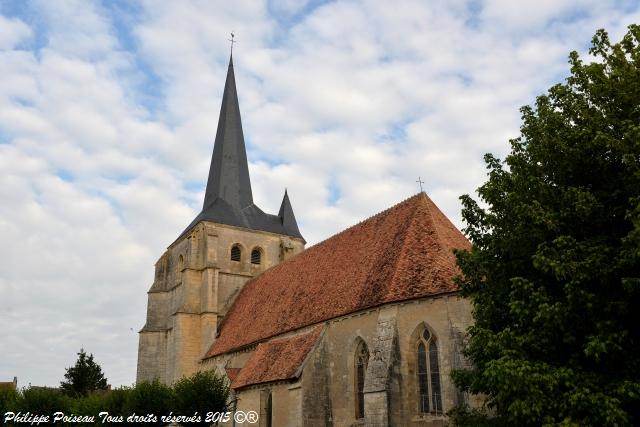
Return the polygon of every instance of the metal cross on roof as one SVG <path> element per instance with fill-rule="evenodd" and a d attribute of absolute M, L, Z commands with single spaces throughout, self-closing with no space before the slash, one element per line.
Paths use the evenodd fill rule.
<path fill-rule="evenodd" d="M 420 187 L 420 192 L 423 192 L 423 189 L 422 184 L 425 182 L 421 181 L 421 180 L 420 176 L 419 179 L 415 182 L 419 183 Z"/>
<path fill-rule="evenodd" d="M 227 40 L 231 42 L 231 53 L 233 50 L 233 45 L 236 41 L 234 39 L 235 36 L 233 32 L 229 33 L 231 34 L 231 39 L 229 39 Z"/>

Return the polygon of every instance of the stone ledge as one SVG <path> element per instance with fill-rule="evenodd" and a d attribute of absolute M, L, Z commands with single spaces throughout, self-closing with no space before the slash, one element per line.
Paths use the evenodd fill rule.
<path fill-rule="evenodd" d="M 165 332 L 169 330 L 166 328 L 153 328 L 144 326 L 139 332 L 139 333 L 158 332 Z"/>
<path fill-rule="evenodd" d="M 412 424 L 417 425 L 434 426 L 443 426 L 447 425 L 448 419 L 445 415 L 422 414 L 420 415 L 414 415 L 411 419 Z"/>

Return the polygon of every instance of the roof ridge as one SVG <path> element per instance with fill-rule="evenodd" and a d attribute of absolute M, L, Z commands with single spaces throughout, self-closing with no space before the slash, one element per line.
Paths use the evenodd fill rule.
<path fill-rule="evenodd" d="M 375 218 L 380 217 L 395 209 L 399 206 L 409 202 L 412 199 L 417 198 L 424 193 L 421 192 L 407 198 L 384 210 L 374 214 L 368 217 L 363 219 L 349 227 L 318 242 L 310 247 L 306 249 L 302 253 L 306 252 L 308 250 L 316 247 L 324 243 L 329 240 L 341 235 L 357 227 L 366 222 Z"/>
<path fill-rule="evenodd" d="M 382 216 L 395 209 L 399 206 L 409 202 L 411 200 L 426 194 L 421 192 L 407 198 L 384 210 L 372 215 L 345 229 L 335 234 L 331 235 L 309 247 L 304 249 L 303 251 L 293 256 L 285 261 L 275 265 L 262 272 L 261 274 L 250 279 L 241 290 L 241 293 L 252 282 L 267 271 L 278 268 L 280 266 L 294 259 L 310 250 L 318 247 L 326 242 L 351 230 L 370 220 Z M 224 322 L 224 318 L 223 318 L 220 325 Z"/>

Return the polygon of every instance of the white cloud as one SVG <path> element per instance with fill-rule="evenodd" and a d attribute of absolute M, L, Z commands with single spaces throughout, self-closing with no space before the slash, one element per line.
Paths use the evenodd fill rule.
<path fill-rule="evenodd" d="M 32 35 L 31 29 L 22 21 L 18 19 L 9 19 L 1 15 L 0 16 L 0 50 L 9 49 L 30 38 Z"/>

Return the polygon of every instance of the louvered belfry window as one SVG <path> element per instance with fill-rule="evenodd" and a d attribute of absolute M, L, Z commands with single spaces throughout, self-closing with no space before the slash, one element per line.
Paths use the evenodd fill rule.
<path fill-rule="evenodd" d="M 260 249 L 256 248 L 252 250 L 251 255 L 251 263 L 254 264 L 261 264 L 261 253 Z"/>
<path fill-rule="evenodd" d="M 241 261 L 241 250 L 239 245 L 236 244 L 232 246 L 230 256 L 230 260 L 233 261 Z"/>
<path fill-rule="evenodd" d="M 364 418 L 364 390 L 365 378 L 369 357 L 369 353 L 366 344 L 362 340 L 358 346 L 356 353 L 355 367 L 356 369 L 355 376 L 356 374 L 356 418 L 359 419 Z"/>
<path fill-rule="evenodd" d="M 429 329 L 425 328 L 418 342 L 417 349 L 417 356 L 419 399 L 419 408 L 421 413 L 443 414 L 438 354 L 438 350 L 436 338 L 432 335 Z"/>

